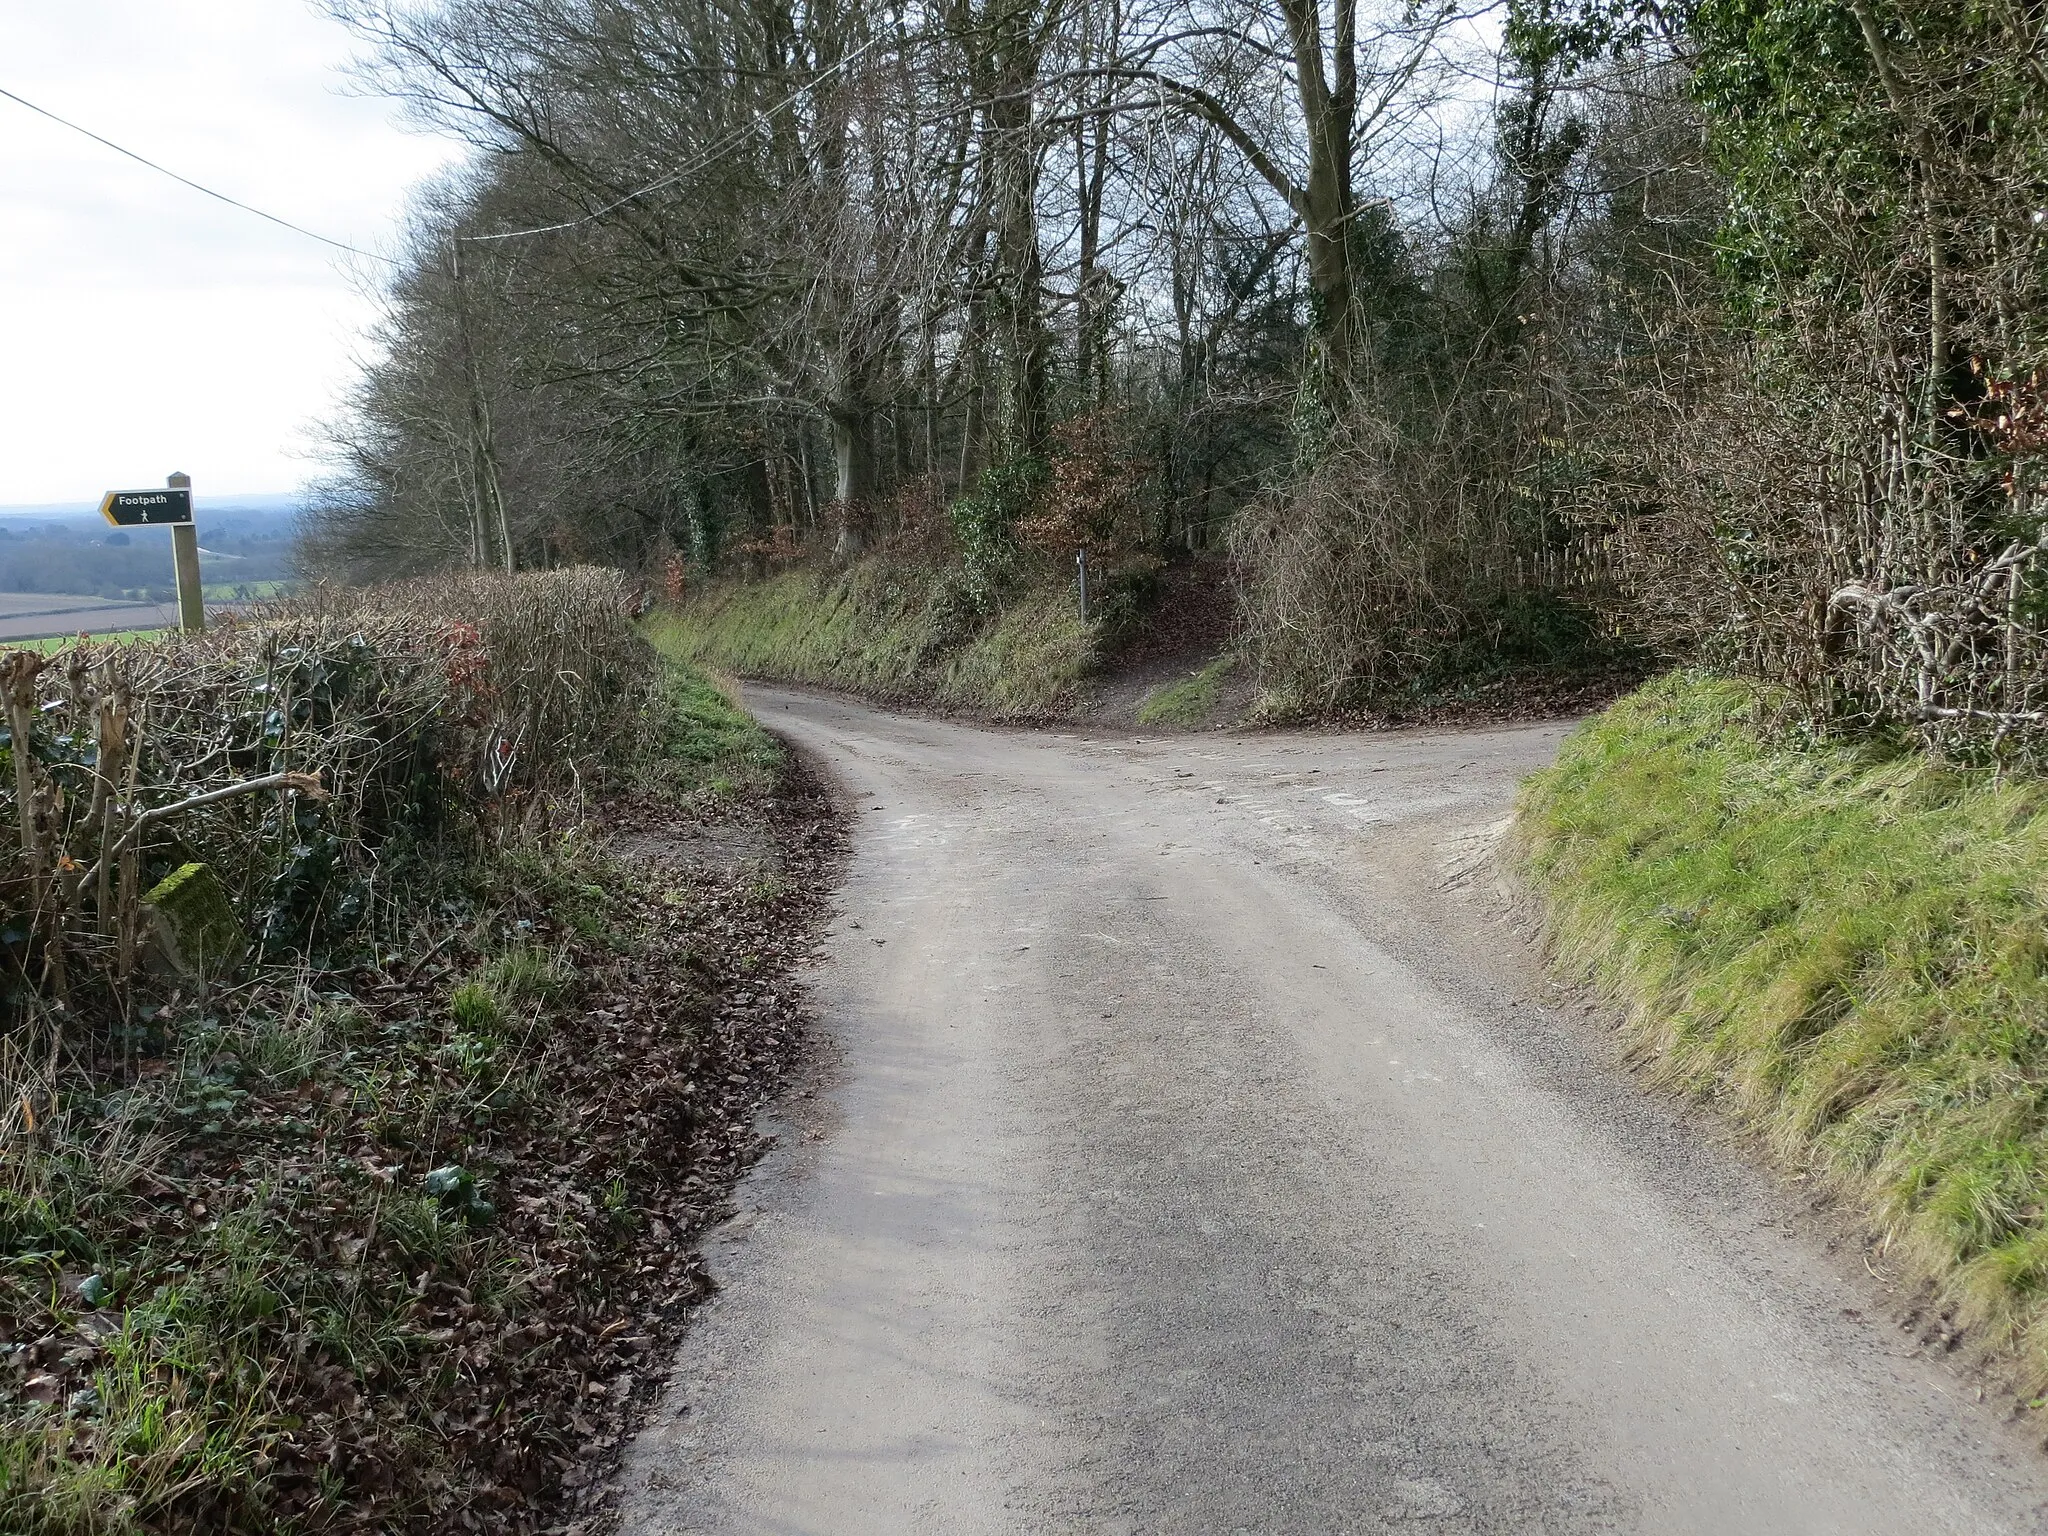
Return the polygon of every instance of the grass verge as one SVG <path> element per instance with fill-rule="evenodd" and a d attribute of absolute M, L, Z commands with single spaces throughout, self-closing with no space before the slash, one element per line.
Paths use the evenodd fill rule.
<path fill-rule="evenodd" d="M 687 795 L 700 789 L 715 795 L 770 793 L 786 766 L 785 750 L 712 679 L 692 666 L 670 659 L 665 663 L 668 682 L 668 727 L 660 758 L 648 769 L 670 792 Z"/>
<path fill-rule="evenodd" d="M 1097 635 L 1077 617 L 1071 594 L 1060 588 L 1024 588 L 998 603 L 976 604 L 965 591 L 957 570 L 872 557 L 836 573 L 801 567 L 758 581 L 719 581 L 648 621 L 649 638 L 670 655 L 740 675 L 829 686 L 879 697 L 921 701 L 1008 719 L 1061 714 L 1078 702 L 1096 662 Z"/>
<path fill-rule="evenodd" d="M 1892 1261 L 1937 1297 L 1938 1334 L 1952 1346 L 1967 1329 L 1983 1348 L 2008 1352 L 2029 1391 L 2048 1386 L 2048 785 L 1867 749 L 1777 742 L 1756 730 L 1754 694 L 1740 685 L 1680 673 L 1657 681 L 1581 727 L 1523 794 L 1515 837 L 1528 874 L 1545 903 L 1555 958 L 1623 1007 L 1631 1041 L 1665 1083 L 1720 1102 L 1760 1134 L 1782 1163 L 1808 1171 L 1864 1212 Z"/>

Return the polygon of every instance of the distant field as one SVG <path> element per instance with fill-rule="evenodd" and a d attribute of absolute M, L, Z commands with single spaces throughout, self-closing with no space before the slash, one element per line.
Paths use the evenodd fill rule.
<path fill-rule="evenodd" d="M 166 527 L 109 528 L 89 506 L 0 510 L 0 592 L 35 595 L 100 593 L 112 601 L 165 599 L 172 576 L 171 530 Z M 209 600 L 263 597 L 292 575 L 296 527 L 292 498 L 204 498 L 196 522 L 200 546 L 201 577 Z"/>
<path fill-rule="evenodd" d="M 262 600 L 278 597 L 292 588 L 293 584 L 288 578 L 244 581 L 208 581 L 203 583 L 202 590 L 205 601 L 209 603 L 243 600 Z"/>
<path fill-rule="evenodd" d="M 59 651 L 79 643 L 79 636 L 70 634 L 13 640 L 0 639 L 1 645 L 42 653 Z M 175 632 L 172 628 L 159 627 L 143 629 L 118 631 L 103 631 L 90 635 L 90 639 L 100 643 L 116 642 L 129 643 L 151 640 Z"/>
<path fill-rule="evenodd" d="M 30 615 L 68 613 L 85 608 L 130 608 L 153 607 L 158 605 L 113 599 L 87 594 L 0 592 L 0 618 Z"/>
<path fill-rule="evenodd" d="M 78 634 L 103 635 L 174 627 L 177 622 L 176 604 L 114 601 L 91 595 L 0 593 L 0 642 L 72 637 Z M 235 608 L 239 604 L 208 601 L 209 612 Z"/>
<path fill-rule="evenodd" d="M 110 600 L 91 595 L 0 593 L 0 641 L 79 633 L 102 633 L 160 627 L 177 621 L 174 606 Z"/>

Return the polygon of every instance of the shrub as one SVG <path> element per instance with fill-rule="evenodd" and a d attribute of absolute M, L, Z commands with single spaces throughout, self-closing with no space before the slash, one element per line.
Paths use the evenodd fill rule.
<path fill-rule="evenodd" d="M 1045 482 L 1048 467 L 1044 458 L 1019 455 L 986 468 L 974 490 L 955 499 L 950 512 L 963 568 L 963 588 L 976 612 L 985 611 L 1013 573 L 1019 548 L 1016 528 Z"/>

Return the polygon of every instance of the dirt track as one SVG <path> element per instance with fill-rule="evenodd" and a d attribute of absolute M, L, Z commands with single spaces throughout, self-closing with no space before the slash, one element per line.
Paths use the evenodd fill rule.
<path fill-rule="evenodd" d="M 1486 854 L 1519 779 L 1553 752 L 1561 727 L 1403 735 L 1132 739 L 977 729 L 764 689 L 750 695 L 761 718 L 815 755 L 859 809 L 852 873 L 816 984 L 828 1057 L 754 1177 L 712 1263 L 723 1287 L 687 1342 L 672 1395 L 621 1474 L 630 1532 L 1534 1532 L 1973 1533 L 2048 1530 L 2048 1469 L 1954 1370 L 1895 1327 L 1858 1254 L 1827 1255 L 1795 1189 L 1765 1177 L 1622 1072 L 1604 1035 L 1544 981 L 1494 891 Z"/>

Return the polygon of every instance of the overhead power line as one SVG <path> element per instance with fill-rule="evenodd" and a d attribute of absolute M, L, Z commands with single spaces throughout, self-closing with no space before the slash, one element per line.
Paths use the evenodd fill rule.
<path fill-rule="evenodd" d="M 195 181 L 6 89 L 0 87 L 0 94 L 33 112 L 183 185 L 209 197 L 305 237 L 337 249 L 395 266 L 393 258 L 323 235 Z"/>
<path fill-rule="evenodd" d="M 576 218 L 544 225 L 499 232 L 453 237 L 464 242 L 497 242 L 568 230 L 596 221 L 626 205 L 675 184 L 715 163 L 769 118 L 799 102 L 833 76 L 840 73 L 889 39 L 878 35 L 761 113 L 750 123 L 728 133 L 692 162 Z M 145 156 L 2 87 L 0 96 L 208 197 L 333 248 L 372 259 L 394 267 L 402 264 L 392 257 L 328 237 L 186 177 Z"/>

